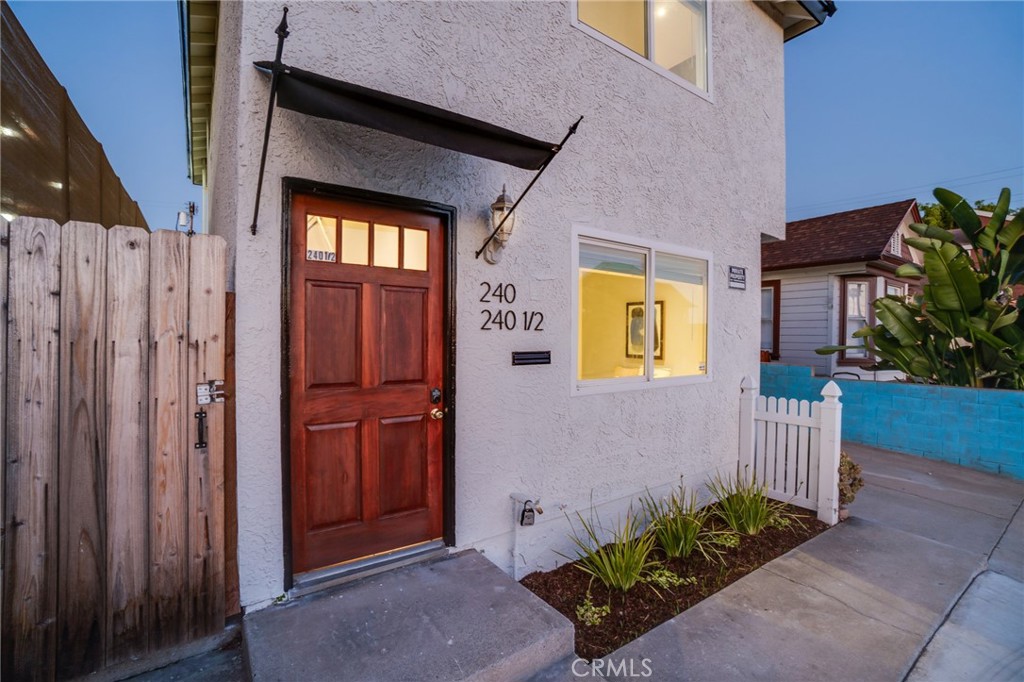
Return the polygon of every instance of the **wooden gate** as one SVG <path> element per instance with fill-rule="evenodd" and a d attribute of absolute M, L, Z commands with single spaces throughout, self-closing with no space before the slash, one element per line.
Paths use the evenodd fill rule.
<path fill-rule="evenodd" d="M 71 222 L 62 227 L 47 219 L 21 218 L 0 227 L 0 287 L 8 318 L 0 327 L 1 370 L 4 392 L 0 407 L 0 440 L 3 444 L 3 529 L 2 676 L 4 680 L 69 678 L 223 629 L 225 608 L 223 403 L 197 406 L 197 384 L 225 378 L 225 244 L 217 237 L 119 227 Z"/>

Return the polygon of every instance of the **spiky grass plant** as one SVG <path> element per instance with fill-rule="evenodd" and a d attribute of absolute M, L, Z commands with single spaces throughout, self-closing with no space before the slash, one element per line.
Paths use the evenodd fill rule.
<path fill-rule="evenodd" d="M 721 553 L 715 546 L 715 540 L 720 531 L 713 531 L 707 528 L 707 523 L 711 515 L 711 510 L 699 506 L 695 490 L 688 494 L 681 488 L 667 497 L 656 501 L 650 491 L 640 500 L 648 520 L 648 529 L 654 536 L 668 558 L 687 558 L 695 551 L 709 561 L 721 559 Z"/>
<path fill-rule="evenodd" d="M 746 535 L 755 535 L 772 523 L 776 523 L 775 519 L 791 516 L 784 511 L 784 505 L 769 498 L 766 487 L 758 484 L 752 480 L 748 481 L 741 477 L 725 477 L 717 476 L 707 483 L 708 491 L 718 500 L 714 513 L 735 532 Z"/>
<path fill-rule="evenodd" d="M 599 580 L 608 588 L 629 591 L 654 563 L 648 559 L 655 543 L 655 536 L 644 531 L 636 514 L 630 509 L 620 527 L 613 531 L 611 542 L 602 544 L 597 531 L 597 523 L 589 523 L 577 512 L 577 516 L 582 529 L 582 534 L 573 529 L 569 537 L 576 546 L 576 567 Z"/>

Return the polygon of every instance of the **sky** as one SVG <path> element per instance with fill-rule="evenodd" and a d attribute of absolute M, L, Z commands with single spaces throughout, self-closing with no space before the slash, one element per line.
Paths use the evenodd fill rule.
<path fill-rule="evenodd" d="M 838 11 L 824 25 L 786 44 L 787 219 L 794 220 L 913 197 L 932 204 L 932 189 L 941 185 L 971 200 L 995 201 L 1002 186 L 1012 189 L 1011 207 L 1024 206 L 1024 2 L 894 2 L 837 0 Z"/>
<path fill-rule="evenodd" d="M 185 209 L 186 203 L 193 200 L 197 204 L 196 228 L 201 227 L 201 188 L 190 183 L 188 172 L 177 3 L 172 1 L 122 2 L 47 2 L 16 0 L 9 3 L 31 40 L 64 88 L 92 133 L 101 144 L 130 196 L 137 201 L 151 229 L 176 227 L 177 212 Z"/>
<path fill-rule="evenodd" d="M 946 186 L 971 200 L 994 200 L 1003 186 L 1011 187 L 1013 207 L 1024 205 L 1024 1 L 960 2 L 838 0 L 838 12 L 822 26 L 786 44 L 787 219 L 793 220 L 913 197 L 930 202 L 935 186 Z M 177 10 L 175 1 L 123 2 L 33 2 L 14 0 L 10 5 L 105 151 L 129 193 L 137 200 L 151 227 L 173 227 L 176 214 L 189 201 L 200 202 L 201 191 L 188 180 Z"/>

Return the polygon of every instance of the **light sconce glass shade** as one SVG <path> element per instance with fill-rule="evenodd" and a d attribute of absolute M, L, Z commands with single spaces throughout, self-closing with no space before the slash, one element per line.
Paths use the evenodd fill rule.
<path fill-rule="evenodd" d="M 503 184 L 502 192 L 490 206 L 491 216 L 491 230 L 498 230 L 494 237 L 490 242 L 485 250 L 484 256 L 488 262 L 494 264 L 500 259 L 500 250 L 504 248 L 508 241 L 514 228 L 516 218 L 515 214 L 510 212 L 514 204 L 513 200 L 508 195 L 505 187 Z"/>

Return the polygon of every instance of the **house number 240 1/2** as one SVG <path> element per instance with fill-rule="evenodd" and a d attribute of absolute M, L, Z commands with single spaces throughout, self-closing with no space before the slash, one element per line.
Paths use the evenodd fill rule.
<path fill-rule="evenodd" d="M 543 331 L 544 314 L 539 311 L 522 311 L 519 316 L 514 310 L 504 310 L 500 309 L 485 309 L 480 312 L 485 318 L 481 326 L 481 330 L 503 330 L 510 331 L 519 328 L 528 331 Z M 510 305 L 515 302 L 517 293 L 515 285 L 508 283 L 496 283 L 482 282 L 481 286 L 484 290 L 480 298 L 481 303 L 497 303 Z M 518 327 L 520 318 L 522 327 Z"/>

